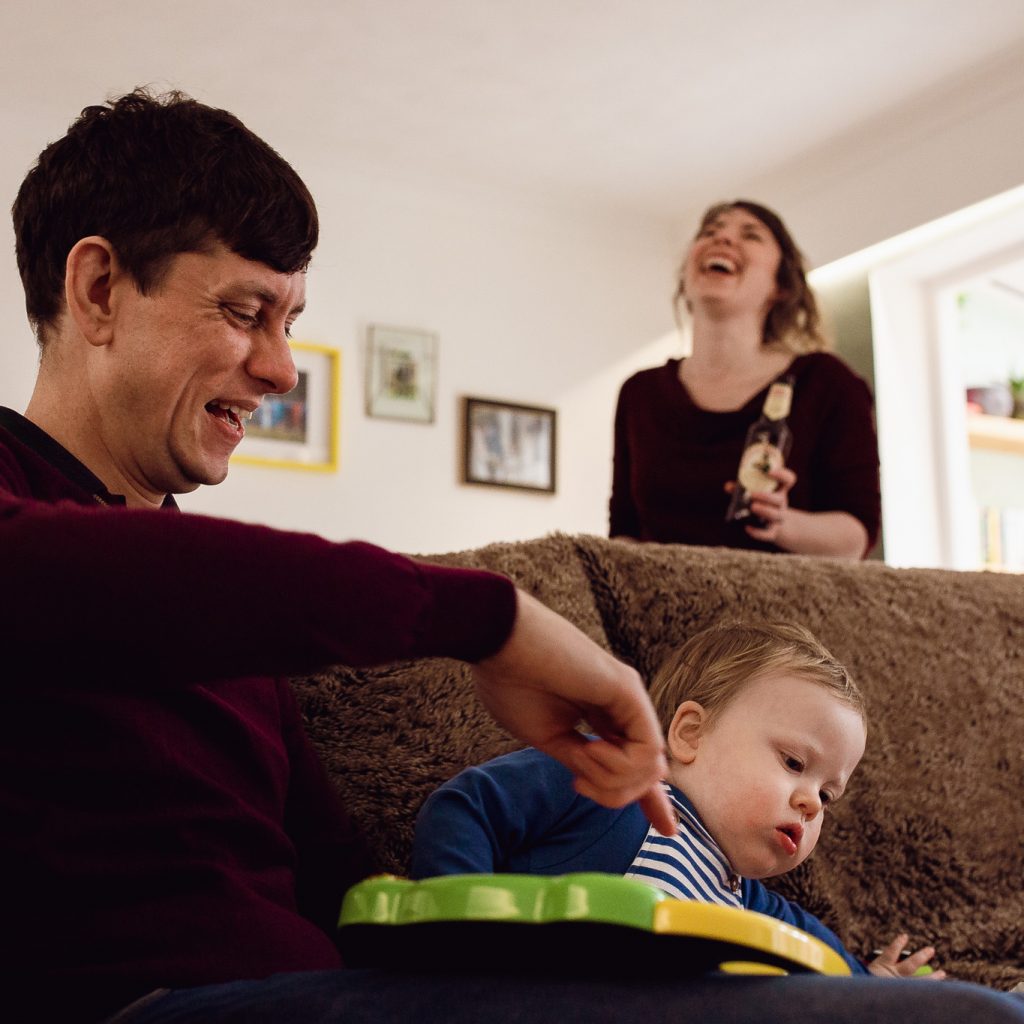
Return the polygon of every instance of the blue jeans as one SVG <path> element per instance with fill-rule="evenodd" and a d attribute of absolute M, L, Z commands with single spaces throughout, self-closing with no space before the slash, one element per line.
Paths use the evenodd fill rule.
<path fill-rule="evenodd" d="M 592 1024 L 763 1024 L 966 1024 L 1024 1023 L 1024 999 L 968 983 L 864 978 L 705 976 L 675 980 L 608 980 L 450 973 L 418 974 L 367 968 L 276 975 L 259 981 L 243 981 L 168 992 L 116 1016 L 117 1024 L 376 1024 L 565 1024 L 576 1021 Z"/>

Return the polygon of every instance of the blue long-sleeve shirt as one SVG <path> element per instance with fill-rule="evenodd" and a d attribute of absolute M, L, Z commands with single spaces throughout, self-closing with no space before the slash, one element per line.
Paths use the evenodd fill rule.
<path fill-rule="evenodd" d="M 649 823 L 636 802 L 619 809 L 608 809 L 574 791 L 570 770 L 533 747 L 508 754 L 464 771 L 433 793 L 424 804 L 417 819 L 411 870 L 412 878 L 423 878 L 447 874 L 507 872 L 552 875 L 584 871 L 597 871 L 623 875 L 628 871 L 648 833 Z M 741 906 L 797 927 L 826 943 L 844 959 L 855 974 L 867 974 L 864 964 L 848 952 L 835 934 L 805 909 L 769 890 L 758 880 L 740 879 Z M 674 789 L 675 796 L 688 803 L 684 794 Z"/>

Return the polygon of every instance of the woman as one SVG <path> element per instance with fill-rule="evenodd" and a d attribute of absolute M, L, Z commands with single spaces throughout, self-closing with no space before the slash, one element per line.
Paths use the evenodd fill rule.
<path fill-rule="evenodd" d="M 610 535 L 648 541 L 716 545 L 859 559 L 876 543 L 880 519 L 878 460 L 871 396 L 865 383 L 838 358 L 826 352 L 814 296 L 806 282 L 802 256 L 777 214 L 745 199 L 709 208 L 681 267 L 675 301 L 684 301 L 692 319 L 692 355 L 633 375 L 621 388 L 616 414 L 613 485 L 610 506 Z M 770 383 L 788 373 L 795 379 L 789 421 L 793 440 L 786 466 L 771 472 L 778 489 L 753 496 L 754 523 L 726 523 L 725 516 L 747 430 L 760 413 Z"/>

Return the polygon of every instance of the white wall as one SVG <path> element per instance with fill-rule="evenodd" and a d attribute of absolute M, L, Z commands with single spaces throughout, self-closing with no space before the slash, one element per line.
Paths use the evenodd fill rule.
<path fill-rule="evenodd" d="M 1019 44 L 982 68 L 946 81 L 943 85 L 811 151 L 797 154 L 780 154 L 777 171 L 743 183 L 740 189 L 780 210 L 812 264 L 820 266 L 1024 183 L 1024 52 Z"/>
<path fill-rule="evenodd" d="M 618 385 L 635 369 L 662 361 L 676 348 L 669 301 L 678 245 L 664 225 L 606 220 L 517 204 L 515 196 L 457 190 L 437 182 L 417 184 L 370 170 L 344 170 L 341 155 L 312 149 L 296 152 L 272 138 L 298 169 L 317 198 L 322 220 L 321 243 L 308 279 L 308 305 L 294 332 L 296 338 L 338 347 L 343 353 L 339 472 L 330 475 L 236 465 L 223 485 L 182 497 L 182 508 L 319 533 L 332 538 L 361 537 L 399 550 L 429 553 L 537 536 L 553 531 L 606 532 L 613 411 Z M 555 496 L 460 484 L 461 398 L 466 394 L 555 407 L 558 412 L 558 487 Z M 425 328 L 440 334 L 437 415 L 433 425 L 370 419 L 364 414 L 365 332 L 373 322 Z M 0 283 L 0 302 L 11 324 L 0 352 L 0 403 L 23 409 L 34 377 L 34 344 L 24 320 L 20 284 L 11 272 Z"/>

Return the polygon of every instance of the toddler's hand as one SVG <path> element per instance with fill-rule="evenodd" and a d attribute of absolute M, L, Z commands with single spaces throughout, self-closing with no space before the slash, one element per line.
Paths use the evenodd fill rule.
<path fill-rule="evenodd" d="M 902 933 L 880 951 L 877 957 L 867 965 L 871 974 L 880 977 L 903 978 L 915 977 L 917 970 L 926 964 L 936 954 L 933 946 L 927 946 L 905 957 L 900 956 L 909 939 L 908 934 Z M 942 969 L 918 976 L 924 980 L 943 980 L 947 975 Z"/>

